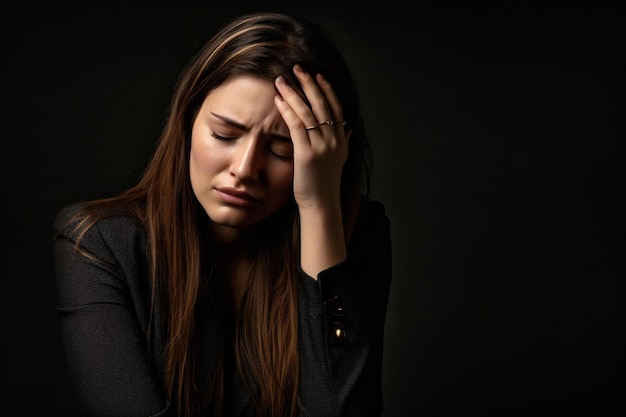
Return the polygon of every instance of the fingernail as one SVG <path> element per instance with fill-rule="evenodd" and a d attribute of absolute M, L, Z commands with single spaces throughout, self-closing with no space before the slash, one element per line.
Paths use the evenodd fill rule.
<path fill-rule="evenodd" d="M 278 76 L 276 79 L 276 83 L 281 85 L 285 85 L 286 83 L 286 82 L 283 76 Z"/>

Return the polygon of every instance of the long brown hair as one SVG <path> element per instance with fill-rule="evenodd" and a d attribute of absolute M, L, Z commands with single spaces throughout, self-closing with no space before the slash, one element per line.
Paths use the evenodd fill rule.
<path fill-rule="evenodd" d="M 224 313 L 202 295 L 207 292 L 207 276 L 211 275 L 210 254 L 203 242 L 205 214 L 194 196 L 189 179 L 190 136 L 192 124 L 206 95 L 231 75 L 252 74 L 271 81 L 281 75 L 305 97 L 291 70 L 297 62 L 311 73 L 322 73 L 332 84 L 339 98 L 351 133 L 348 156 L 342 173 L 341 196 L 346 240 L 348 241 L 358 212 L 361 195 L 369 193 L 370 152 L 363 123 L 357 91 L 347 64 L 329 35 L 319 26 L 301 17 L 275 13 L 256 13 L 234 19 L 205 43 L 187 65 L 177 83 L 166 121 L 153 156 L 138 184 L 118 196 L 87 202 L 78 230 L 80 237 L 99 220 L 111 214 L 111 208 L 124 207 L 140 220 L 146 229 L 150 251 L 152 312 L 158 306 L 167 324 L 166 335 L 164 380 L 168 394 L 178 406 L 179 414 L 188 417 L 201 415 L 209 409 L 221 416 L 225 389 L 225 367 L 223 357 L 227 353 L 223 341 L 218 343 L 218 362 L 208 382 L 203 380 L 197 346 L 200 342 L 201 324 L 206 313 L 213 313 L 218 321 L 226 319 Z M 272 233 L 259 233 L 242 261 L 250 277 L 235 326 L 233 353 L 236 366 L 252 398 L 257 416 L 293 416 L 296 412 L 298 387 L 297 266 L 299 262 L 299 222 L 297 207 L 293 199 L 278 213 L 260 222 L 259 228 L 267 228 Z"/>

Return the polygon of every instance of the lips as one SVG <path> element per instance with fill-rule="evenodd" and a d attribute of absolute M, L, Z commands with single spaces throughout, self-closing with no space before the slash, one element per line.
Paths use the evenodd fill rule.
<path fill-rule="evenodd" d="M 243 191 L 228 187 L 224 187 L 220 188 L 215 188 L 215 191 L 220 198 L 226 203 L 230 205 L 238 206 L 243 207 L 252 205 L 258 202 L 259 199 L 244 191 Z"/>

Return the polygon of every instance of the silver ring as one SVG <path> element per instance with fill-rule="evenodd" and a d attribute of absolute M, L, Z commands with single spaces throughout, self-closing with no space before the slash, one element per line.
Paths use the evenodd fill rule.
<path fill-rule="evenodd" d="M 348 123 L 345 121 L 339 122 L 331 120 L 327 120 L 318 124 L 321 125 L 327 125 L 332 126 L 336 124 L 340 124 L 340 125 L 344 126 Z"/>
<path fill-rule="evenodd" d="M 319 124 L 316 124 L 316 125 L 305 127 L 305 131 L 306 130 L 308 131 L 319 127 Z"/>

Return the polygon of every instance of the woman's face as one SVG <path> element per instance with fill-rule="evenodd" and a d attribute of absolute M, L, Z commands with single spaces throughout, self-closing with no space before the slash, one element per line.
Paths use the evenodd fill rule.
<path fill-rule="evenodd" d="M 194 194 L 218 230 L 229 232 L 250 226 L 275 212 L 287 202 L 292 194 L 293 166 L 293 147 L 287 127 L 274 104 L 275 88 L 271 82 L 255 77 L 242 75 L 230 78 L 207 95 L 193 124 L 190 155 L 190 180 Z"/>

